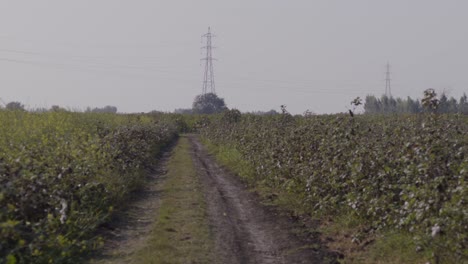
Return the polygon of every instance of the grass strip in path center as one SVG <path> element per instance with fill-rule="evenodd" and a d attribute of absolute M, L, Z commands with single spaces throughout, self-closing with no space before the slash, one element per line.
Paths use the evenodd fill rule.
<path fill-rule="evenodd" d="M 208 219 L 206 213 L 206 207 L 201 184 L 198 179 L 191 155 L 191 149 L 190 144 L 187 138 L 182 136 L 174 150 L 168 165 L 168 173 L 163 187 L 162 200 L 158 215 L 150 238 L 147 244 L 142 250 L 138 251 L 132 259 L 132 263 L 214 263 L 214 252 L 213 254 L 214 243 L 210 232 Z"/>

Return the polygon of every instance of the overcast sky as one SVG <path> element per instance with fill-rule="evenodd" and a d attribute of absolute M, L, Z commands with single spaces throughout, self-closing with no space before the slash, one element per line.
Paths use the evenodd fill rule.
<path fill-rule="evenodd" d="M 216 35 L 214 55 L 217 59 L 214 66 L 217 93 L 226 100 L 227 105 L 245 111 L 278 109 L 284 103 L 292 113 L 301 113 L 308 109 L 317 113 L 345 112 L 352 98 L 372 94 L 380 96 L 385 90 L 385 64 L 389 61 L 392 67 L 392 92 L 394 96 L 420 98 L 424 89 L 433 88 L 458 98 L 468 90 L 468 0 L 344 0 L 340 1 L 330 0 L 210 0 L 77 0 L 73 1 L 53 0 L 0 0 L 0 96 L 5 102 L 20 101 L 30 107 L 48 107 L 56 105 L 79 109 L 109 105 L 117 106 L 120 112 L 144 112 L 155 110 L 172 111 L 176 108 L 190 108 L 194 97 L 202 91 L 201 37 L 210 25 Z"/>

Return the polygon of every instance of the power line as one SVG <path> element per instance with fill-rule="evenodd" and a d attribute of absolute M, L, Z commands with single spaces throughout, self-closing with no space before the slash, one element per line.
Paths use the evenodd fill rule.
<path fill-rule="evenodd" d="M 212 51 L 213 47 L 212 46 L 212 38 L 215 37 L 211 32 L 211 28 L 209 26 L 208 31 L 208 33 L 203 35 L 202 38 L 206 38 L 206 46 L 202 47 L 207 50 L 206 51 L 206 56 L 202 60 L 206 61 L 205 62 L 204 79 L 203 81 L 202 94 L 205 95 L 209 89 L 210 93 L 216 94 L 214 76 L 213 62 Z"/>
<path fill-rule="evenodd" d="M 75 62 L 92 66 L 101 67 L 99 66 L 110 67 L 125 68 L 141 70 L 154 70 L 168 68 L 167 65 L 157 65 L 153 63 L 149 66 L 143 66 L 143 63 L 139 62 L 139 65 L 128 65 L 128 63 L 123 64 L 121 63 L 115 63 L 111 61 L 114 57 L 105 57 L 85 56 L 47 53 L 27 51 L 20 50 L 4 49 L 0 48 L 0 53 L 4 52 L 9 53 L 25 55 L 30 55 L 41 59 L 46 58 L 49 60 L 59 60 L 66 59 L 68 64 L 71 62 Z M 132 59 L 132 57 L 128 57 L 126 58 L 122 57 L 122 59 Z M 182 67 L 178 66 L 179 70 Z M 135 58 L 139 60 L 142 58 Z M 11 60 L 16 60 L 15 58 Z"/>

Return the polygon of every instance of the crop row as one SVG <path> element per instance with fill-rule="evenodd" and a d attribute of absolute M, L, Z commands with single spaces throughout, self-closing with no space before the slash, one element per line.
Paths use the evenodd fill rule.
<path fill-rule="evenodd" d="M 265 116 L 243 115 L 233 110 L 206 124 L 201 133 L 212 143 L 234 147 L 255 171 L 250 180 L 295 197 L 300 208 L 317 217 L 351 214 L 360 219 L 373 230 L 399 230 L 413 235 L 419 250 L 429 249 L 440 259 L 462 260 L 467 258 L 466 251 L 468 228 L 467 184 L 468 172 L 468 117 L 459 115 L 439 115 L 359 116 L 340 115 L 295 117 L 285 114 L 277 116 Z"/>
<path fill-rule="evenodd" d="M 116 205 L 122 202 L 128 193 L 142 184 L 159 151 L 176 137 L 176 127 L 170 122 L 147 116 L 114 115 L 110 114 L 46 113 L 38 114 L 22 112 L 0 111 L 0 263 L 76 263 L 78 256 L 99 246 L 101 240 L 93 234 L 97 227 L 108 219 Z"/>

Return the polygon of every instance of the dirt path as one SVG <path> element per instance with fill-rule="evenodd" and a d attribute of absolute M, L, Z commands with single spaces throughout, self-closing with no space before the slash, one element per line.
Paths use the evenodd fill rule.
<path fill-rule="evenodd" d="M 105 238 L 105 248 L 91 263 L 216 263 L 224 264 L 275 263 L 336 263 L 332 254 L 323 249 L 319 240 L 311 236 L 297 236 L 295 230 L 304 230 L 296 222 L 280 214 L 276 209 L 261 205 L 257 196 L 247 190 L 238 178 L 219 166 L 207 152 L 194 134 L 182 138 L 172 152 L 165 153 L 159 164 L 157 173 L 152 174 L 145 189 L 137 193 L 128 203 L 127 210 L 118 214 L 116 218 L 101 231 Z"/>
<path fill-rule="evenodd" d="M 214 233 L 216 245 L 216 250 L 225 264 L 243 263 L 327 263 L 334 262 L 333 258 L 326 252 L 322 251 L 320 245 L 311 240 L 305 241 L 294 235 L 292 231 L 297 227 L 293 222 L 273 210 L 261 205 L 255 195 L 247 191 L 245 187 L 238 179 L 221 168 L 206 151 L 196 136 L 189 136 L 190 141 L 193 147 L 193 159 L 204 184 L 209 216 Z"/>
<path fill-rule="evenodd" d="M 147 184 L 143 189 L 131 195 L 127 203 L 125 210 L 120 212 L 115 215 L 111 222 L 102 227 L 100 231 L 105 240 L 105 245 L 98 255 L 89 262 L 102 264 L 107 263 L 127 263 L 133 254 L 145 246 L 149 237 L 160 206 L 163 182 L 165 181 L 166 167 L 171 155 L 170 149 L 162 155 L 158 163 L 157 168 L 154 172 L 148 175 Z"/>

